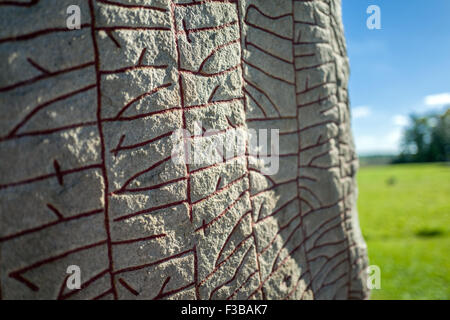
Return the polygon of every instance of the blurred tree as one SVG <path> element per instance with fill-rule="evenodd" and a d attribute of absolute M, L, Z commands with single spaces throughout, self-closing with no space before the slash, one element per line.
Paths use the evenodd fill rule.
<path fill-rule="evenodd" d="M 410 115 L 410 126 L 405 129 L 401 146 L 402 150 L 400 154 L 394 161 L 395 163 L 414 162 L 427 162 L 450 161 L 450 105 L 442 115 L 436 113 L 423 116 Z"/>

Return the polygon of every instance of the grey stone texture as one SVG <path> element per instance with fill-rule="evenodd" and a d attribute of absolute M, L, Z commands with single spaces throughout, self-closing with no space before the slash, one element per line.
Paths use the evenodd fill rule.
<path fill-rule="evenodd" d="M 365 284 L 366 248 L 360 233 L 355 203 L 357 195 L 355 176 L 358 164 L 351 135 L 347 84 L 349 73 L 339 0 L 229 0 L 18 0 L 0 2 L 0 286 L 2 299 L 361 299 L 369 297 Z M 280 129 L 279 172 L 271 176 L 261 173 L 261 164 L 249 162 L 250 154 L 229 158 L 223 163 L 203 165 L 176 164 L 170 160 L 173 144 L 171 133 L 180 128 L 193 132 L 197 120 L 207 129 L 216 129 L 223 133 L 235 128 Z M 81 30 L 69 30 L 66 26 L 68 5 L 78 5 L 81 10 Z M 70 290 L 65 286 L 70 264 L 81 268 L 81 290 Z"/>

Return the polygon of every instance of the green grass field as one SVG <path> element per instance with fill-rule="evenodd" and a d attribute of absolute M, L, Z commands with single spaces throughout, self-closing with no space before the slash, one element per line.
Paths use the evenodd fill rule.
<path fill-rule="evenodd" d="M 372 290 L 372 299 L 450 299 L 450 166 L 443 164 L 409 164 L 407 165 L 398 165 L 362 167 L 358 174 L 359 199 L 358 206 L 361 228 L 368 245 L 370 264 L 381 267 L 381 290 Z"/>

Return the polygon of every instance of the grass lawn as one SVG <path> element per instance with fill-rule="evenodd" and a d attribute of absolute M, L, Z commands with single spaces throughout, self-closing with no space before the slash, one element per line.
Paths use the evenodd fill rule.
<path fill-rule="evenodd" d="M 381 267 L 381 290 L 372 290 L 372 299 L 450 299 L 450 166 L 443 164 L 409 164 L 383 166 L 361 167 L 358 176 L 359 195 L 358 206 L 361 228 L 368 245 L 370 264 Z"/>

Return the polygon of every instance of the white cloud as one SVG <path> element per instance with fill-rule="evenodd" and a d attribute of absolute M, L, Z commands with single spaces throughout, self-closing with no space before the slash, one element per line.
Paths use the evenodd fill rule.
<path fill-rule="evenodd" d="M 400 144 L 402 136 L 402 128 L 399 127 L 382 135 L 378 136 L 372 135 L 367 135 L 361 136 L 355 135 L 355 139 L 356 149 L 359 154 L 394 154 L 399 152 L 400 148 Z"/>
<path fill-rule="evenodd" d="M 403 132 L 401 128 L 398 128 L 390 132 L 386 135 L 386 144 L 393 147 L 397 150 L 399 148 Z"/>
<path fill-rule="evenodd" d="M 426 105 L 429 107 L 434 107 L 438 106 L 438 107 L 442 106 L 446 104 L 450 104 L 450 93 L 440 93 L 442 94 L 438 94 L 430 95 L 426 96 L 424 100 Z"/>
<path fill-rule="evenodd" d="M 371 108 L 367 106 L 360 106 L 358 107 L 352 108 L 352 116 L 355 120 L 356 119 L 366 118 L 371 115 Z"/>
<path fill-rule="evenodd" d="M 378 144 L 378 142 L 375 136 L 370 135 L 366 135 L 362 136 L 355 135 L 355 139 L 356 149 L 358 153 L 366 153 L 371 152 L 375 150 L 377 150 Z"/>
<path fill-rule="evenodd" d="M 395 115 L 392 119 L 393 123 L 397 126 L 404 127 L 408 125 L 409 123 L 409 118 L 407 116 L 401 115 Z"/>

